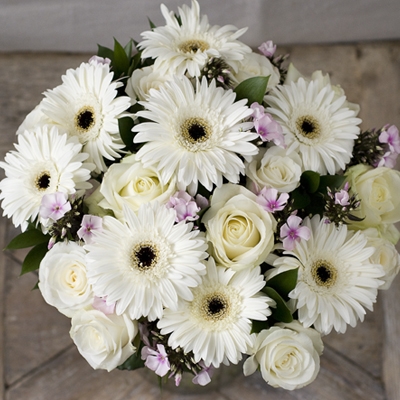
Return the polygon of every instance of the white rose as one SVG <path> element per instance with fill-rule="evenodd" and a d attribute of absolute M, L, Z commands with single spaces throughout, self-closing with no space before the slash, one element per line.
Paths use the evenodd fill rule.
<path fill-rule="evenodd" d="M 272 250 L 274 243 L 274 232 L 276 228 L 276 222 L 273 216 L 256 203 L 257 196 L 242 186 L 231 184 L 226 184 L 216 189 L 211 199 L 210 207 L 203 217 L 202 222 L 205 223 L 207 239 L 211 244 L 211 251 L 218 263 L 238 271 L 247 268 L 251 268 L 261 264 Z"/>
<path fill-rule="evenodd" d="M 269 329 L 261 331 L 256 337 L 253 348 L 249 352 L 251 356 L 244 362 L 244 375 L 247 376 L 255 372 L 259 366 L 263 378 L 268 384 L 274 387 L 279 387 L 289 390 L 297 389 L 305 386 L 311 383 L 317 377 L 320 367 L 320 354 L 322 354 L 323 346 L 320 334 L 311 328 L 304 328 L 297 320 L 289 324 L 280 324 Z"/>
<path fill-rule="evenodd" d="M 83 308 L 88 307 L 92 304 L 94 297 L 92 289 L 87 280 L 85 259 L 86 251 L 75 242 L 59 242 L 54 245 L 52 249 L 48 251 L 40 263 L 39 272 L 39 283 L 38 285 L 43 297 L 47 303 L 55 307 L 63 314 L 70 317 Z"/>
<path fill-rule="evenodd" d="M 383 268 L 385 272 L 385 276 L 380 278 L 385 282 L 379 289 L 388 290 L 394 279 L 400 271 L 400 256 L 393 244 L 381 236 L 378 230 L 373 228 L 369 228 L 363 231 L 364 234 L 367 239 L 368 246 L 375 248 L 375 252 L 370 258 L 370 262 L 373 264 L 380 264 Z"/>
<path fill-rule="evenodd" d="M 138 98 L 139 100 L 144 101 L 148 99 L 150 89 L 160 90 L 158 89 L 167 82 L 172 80 L 174 78 L 163 70 L 163 71 L 155 69 L 154 66 L 150 66 L 134 70 L 131 77 L 128 79 L 127 83 L 126 92 L 130 97 L 134 99 Z"/>
<path fill-rule="evenodd" d="M 364 219 L 362 221 L 356 222 L 352 221 L 350 227 L 361 229 L 365 229 L 371 227 L 379 228 L 380 225 L 392 224 L 400 221 L 400 198 L 399 194 L 400 182 L 400 172 L 386 167 L 379 167 L 375 168 L 365 165 L 359 164 L 348 169 L 345 174 L 349 182 L 351 192 L 355 193 L 361 201 L 360 206 L 353 214 Z"/>
<path fill-rule="evenodd" d="M 142 204 L 157 201 L 161 204 L 165 204 L 176 191 L 176 178 L 174 177 L 168 182 L 164 184 L 157 169 L 152 167 L 144 168 L 142 163 L 136 160 L 135 155 L 131 155 L 125 158 L 121 163 L 111 165 L 105 174 L 100 189 L 101 194 L 105 197 L 98 203 L 101 208 L 112 210 L 118 219 L 123 219 L 123 206 L 126 205 L 132 210 L 137 211 Z"/>
<path fill-rule="evenodd" d="M 102 312 L 97 310 L 81 310 L 72 317 L 70 335 L 80 353 L 94 369 L 103 369 L 110 371 L 125 362 L 136 350 L 132 342 L 138 331 L 137 322 L 130 320 L 128 316 L 124 314 L 119 316 L 114 314 L 110 315 L 106 315 Z"/>
<path fill-rule="evenodd" d="M 274 188 L 281 192 L 289 193 L 299 186 L 302 172 L 302 164 L 300 156 L 293 151 L 289 156 L 284 148 L 274 146 L 267 149 L 261 149 L 258 155 L 253 158 L 252 162 L 248 163 L 246 167 L 246 171 L 249 178 L 261 188 L 265 187 L 270 188 Z"/>
<path fill-rule="evenodd" d="M 239 68 L 238 72 L 234 73 L 234 78 L 240 83 L 245 80 L 253 77 L 264 76 L 270 76 L 267 86 L 268 90 L 274 87 L 279 84 L 280 78 L 280 74 L 277 68 L 273 66 L 269 59 L 262 55 L 252 52 L 253 53 L 246 54 L 243 59 L 238 62 Z"/>

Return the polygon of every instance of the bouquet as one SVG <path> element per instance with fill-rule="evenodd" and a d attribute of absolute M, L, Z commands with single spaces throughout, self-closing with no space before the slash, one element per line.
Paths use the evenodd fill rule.
<path fill-rule="evenodd" d="M 243 372 L 246 377 L 259 369 L 264 380 L 271 386 L 293 390 L 311 383 L 318 374 L 323 345 L 322 338 L 333 330 L 342 333 L 363 319 L 367 309 L 371 311 L 379 290 L 389 288 L 400 267 L 400 258 L 395 248 L 400 235 L 394 224 L 400 220 L 400 173 L 393 168 L 400 150 L 399 130 L 390 123 L 379 129 L 360 130 L 359 106 L 348 101 L 342 88 L 331 83 L 329 76 L 318 70 L 308 77 L 286 62 L 289 55 L 276 55 L 276 45 L 267 40 L 255 52 L 239 40 L 245 29 L 209 25 L 208 18 L 201 15 L 197 0 L 192 0 L 191 7 L 183 6 L 176 15 L 161 5 L 165 26 L 151 24 L 139 43 L 131 40 L 125 47 L 115 40 L 113 50 L 99 45 L 98 54 L 75 69 L 68 69 L 59 86 L 45 92 L 42 101 L 25 119 L 17 132 L 17 143 L 0 164 L 6 174 L 0 185 L 3 212 L 22 232 L 9 243 L 8 249 L 31 247 L 22 265 L 22 273 L 38 270 L 38 287 L 45 301 L 71 320 L 70 335 L 78 350 L 93 368 L 105 370 L 147 368 L 179 385 L 183 375 L 191 375 L 195 384 L 208 385 L 216 368 L 244 361 Z"/>

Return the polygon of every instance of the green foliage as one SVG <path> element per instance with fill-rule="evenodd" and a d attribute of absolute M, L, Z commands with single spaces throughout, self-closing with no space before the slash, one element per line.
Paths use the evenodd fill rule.
<path fill-rule="evenodd" d="M 320 174 L 316 172 L 309 170 L 303 172 L 300 181 L 300 183 L 307 192 L 311 194 L 316 192 L 318 190 L 320 183 Z"/>
<path fill-rule="evenodd" d="M 259 77 L 253 77 L 246 80 L 242 82 L 236 87 L 234 91 L 236 94 L 236 100 L 248 99 L 247 105 L 251 106 L 250 105 L 255 102 L 262 104 L 263 100 L 269 80 L 269 76 L 265 77 L 261 76 Z"/>
<path fill-rule="evenodd" d="M 111 64 L 114 71 L 115 75 L 117 78 L 126 75 L 130 65 L 130 55 L 127 54 L 124 48 L 118 41 L 114 39 L 114 52 L 112 62 Z"/>
<path fill-rule="evenodd" d="M 40 231 L 36 229 L 32 229 L 21 233 L 11 240 L 9 244 L 7 245 L 5 249 L 20 249 L 35 246 L 39 244 L 46 243 L 50 240 L 50 236 L 44 234 Z"/>
<path fill-rule="evenodd" d="M 114 55 L 114 54 L 113 50 L 106 47 L 104 47 L 100 45 L 98 45 L 98 49 L 97 54 L 99 57 L 107 58 L 111 60 L 113 59 Z"/>
<path fill-rule="evenodd" d="M 132 73 L 134 69 L 139 68 L 141 64 L 140 52 L 136 52 L 136 43 L 132 39 L 123 47 L 114 37 L 114 49 L 112 49 L 99 45 L 97 55 L 104 58 L 109 58 L 111 61 L 111 68 L 114 73 L 115 79 L 125 78 L 129 77 Z"/>
<path fill-rule="evenodd" d="M 345 176 L 335 175 L 326 175 L 320 177 L 320 184 L 318 190 L 322 193 L 326 194 L 327 192 L 327 187 L 328 187 L 333 191 L 340 188 L 344 183 L 346 178 Z"/>
<path fill-rule="evenodd" d="M 35 246 L 30 250 L 23 262 L 21 271 L 21 275 L 34 271 L 38 269 L 41 261 L 47 252 L 48 250 L 48 243 L 46 242 L 47 243 L 42 243 Z"/>
<path fill-rule="evenodd" d="M 140 368 L 144 367 L 144 365 L 145 361 L 141 359 L 141 351 L 139 348 L 136 353 L 135 353 L 131 356 L 122 364 L 117 367 L 118 369 L 123 370 L 127 370 L 131 371 Z"/>
<path fill-rule="evenodd" d="M 252 326 L 251 333 L 258 333 L 265 329 L 269 329 L 270 327 L 269 320 L 265 321 L 252 320 Z"/>
<path fill-rule="evenodd" d="M 266 282 L 266 286 L 272 288 L 282 296 L 282 297 L 287 298 L 289 293 L 295 288 L 297 282 L 298 272 L 298 268 L 292 269 L 279 274 L 275 276 Z"/>
<path fill-rule="evenodd" d="M 324 196 L 326 195 L 328 186 L 333 191 L 341 187 L 345 179 L 345 176 L 333 175 L 321 175 L 313 171 L 304 171 L 300 180 L 300 186 L 291 193 L 291 197 L 293 201 L 293 208 L 303 212 L 299 214 L 303 216 L 320 214 L 322 216 L 325 204 Z"/>
<path fill-rule="evenodd" d="M 133 143 L 134 134 L 132 131 L 132 127 L 134 126 L 134 122 L 132 118 L 130 117 L 125 117 L 118 120 L 119 130 L 121 137 L 128 150 L 131 150 Z"/>
<path fill-rule="evenodd" d="M 271 307 L 272 314 L 271 317 L 275 320 L 281 322 L 288 323 L 293 321 L 292 313 L 287 306 L 284 300 L 276 290 L 271 287 L 265 286 L 262 290 L 265 294 L 276 302 L 276 307 L 274 308 Z"/>
<path fill-rule="evenodd" d="M 156 27 L 156 26 L 150 19 L 149 17 L 148 20 L 151 30 L 155 29 Z"/>

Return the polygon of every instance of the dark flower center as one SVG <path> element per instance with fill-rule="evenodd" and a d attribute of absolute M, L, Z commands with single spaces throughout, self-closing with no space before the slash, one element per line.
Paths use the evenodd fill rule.
<path fill-rule="evenodd" d="M 75 118 L 76 120 L 76 125 L 79 131 L 87 131 L 91 129 L 94 126 L 95 122 L 95 114 L 93 108 L 88 106 L 85 106 L 77 113 Z"/>
<path fill-rule="evenodd" d="M 157 249 L 153 244 L 149 243 L 139 243 L 134 249 L 131 256 L 132 265 L 142 271 L 148 270 L 152 268 L 156 265 L 158 258 L 158 253 Z"/>
<path fill-rule="evenodd" d="M 205 318 L 209 320 L 216 321 L 223 319 L 227 315 L 229 308 L 229 303 L 226 297 L 221 293 L 214 293 L 207 296 L 202 300 L 204 301 L 203 305 L 203 309 L 205 313 Z"/>
<path fill-rule="evenodd" d="M 50 181 L 51 177 L 49 172 L 48 171 L 44 171 L 46 172 L 43 172 L 37 177 L 36 182 L 36 188 L 42 191 L 46 189 L 50 186 Z"/>
<path fill-rule="evenodd" d="M 196 145 L 206 142 L 210 138 L 211 134 L 211 129 L 208 123 L 205 119 L 197 117 L 193 117 L 185 120 L 181 125 L 181 135 L 179 140 L 184 147 L 191 151 L 195 151 L 199 149 Z"/>
<path fill-rule="evenodd" d="M 225 304 L 219 298 L 215 298 L 211 300 L 208 305 L 208 312 L 213 315 L 218 314 L 219 314 L 224 310 L 225 306 Z"/>
<path fill-rule="evenodd" d="M 323 265 L 322 265 L 318 267 L 316 273 L 318 277 L 321 282 L 325 283 L 331 279 L 332 275 L 329 269 L 327 268 Z"/>
<path fill-rule="evenodd" d="M 204 140 L 205 137 L 206 139 L 207 134 L 203 126 L 199 124 L 195 123 L 192 123 L 194 124 L 190 126 L 188 130 L 188 133 L 189 135 L 195 142 Z"/>
<path fill-rule="evenodd" d="M 315 117 L 307 115 L 305 116 L 299 117 L 296 122 L 296 124 L 299 134 L 304 137 L 308 139 L 313 139 L 319 137 L 321 133 L 321 128 L 319 123 Z"/>
<path fill-rule="evenodd" d="M 337 271 L 335 267 L 328 262 L 324 260 L 318 260 L 312 267 L 312 275 L 314 280 L 319 286 L 330 287 L 334 285 L 337 279 Z"/>

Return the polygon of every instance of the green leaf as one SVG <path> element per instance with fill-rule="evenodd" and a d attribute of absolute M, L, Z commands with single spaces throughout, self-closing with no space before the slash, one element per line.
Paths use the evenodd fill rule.
<path fill-rule="evenodd" d="M 113 60 L 114 56 L 114 52 L 113 50 L 106 47 L 100 46 L 102 45 L 98 45 L 98 50 L 97 54 L 99 57 L 108 58 L 111 60 Z"/>
<path fill-rule="evenodd" d="M 261 321 L 253 320 L 252 322 L 252 326 L 251 333 L 258 333 L 265 329 L 269 329 L 270 327 L 270 325 L 268 321 Z"/>
<path fill-rule="evenodd" d="M 271 315 L 275 320 L 286 323 L 292 322 L 293 318 L 291 313 L 285 302 L 279 294 L 271 287 L 266 286 L 261 290 L 276 302 L 276 308 L 271 307 L 272 315 Z"/>
<path fill-rule="evenodd" d="M 325 175 L 320 177 L 319 191 L 322 193 L 327 193 L 326 188 L 328 187 L 333 191 L 340 188 L 343 184 L 346 179 L 346 177 L 345 176 L 335 175 Z"/>
<path fill-rule="evenodd" d="M 266 286 L 273 288 L 277 292 L 283 297 L 287 297 L 290 291 L 292 291 L 296 285 L 298 273 L 298 268 L 292 269 L 279 274 L 275 276 L 266 282 Z"/>
<path fill-rule="evenodd" d="M 234 91 L 236 94 L 236 100 L 248 99 L 247 105 L 251 106 L 250 105 L 255 102 L 262 104 L 263 100 L 269 80 L 269 76 L 265 77 L 262 76 L 258 77 L 253 77 L 243 81 L 236 87 Z"/>
<path fill-rule="evenodd" d="M 310 203 L 311 200 L 309 194 L 301 187 L 299 187 L 292 192 L 291 192 L 290 196 L 293 201 L 293 208 L 297 210 L 306 208 Z"/>
<path fill-rule="evenodd" d="M 118 369 L 123 370 L 133 370 L 144 367 L 144 365 L 145 361 L 141 359 L 141 352 L 139 348 L 138 351 L 131 356 L 122 364 L 117 367 Z"/>
<path fill-rule="evenodd" d="M 129 59 L 132 55 L 133 41 L 133 40 L 131 39 L 124 48 L 126 54 Z"/>
<path fill-rule="evenodd" d="M 138 52 L 132 57 L 131 64 L 128 71 L 128 76 L 131 76 L 134 70 L 138 68 L 140 64 L 141 60 L 141 52 Z"/>
<path fill-rule="evenodd" d="M 28 230 L 18 235 L 12 239 L 5 249 L 19 249 L 31 247 L 43 243 L 47 243 L 50 239 L 49 235 L 45 235 L 40 231 L 36 229 L 31 229 L 33 230 Z"/>
<path fill-rule="evenodd" d="M 315 193 L 319 187 L 320 183 L 320 174 L 316 172 L 308 170 L 302 173 L 300 181 L 301 185 L 305 188 L 308 193 Z"/>
<path fill-rule="evenodd" d="M 119 131 L 122 139 L 124 143 L 128 148 L 128 149 L 132 147 L 134 134 L 131 129 L 134 125 L 134 122 L 132 118 L 128 117 L 126 117 L 118 119 Z"/>
<path fill-rule="evenodd" d="M 148 20 L 150 27 L 152 30 L 156 28 L 156 26 L 150 19 L 149 17 Z"/>
<path fill-rule="evenodd" d="M 127 55 L 124 48 L 122 46 L 115 38 L 114 40 L 114 54 L 112 66 L 113 66 L 114 72 L 116 76 L 114 77 L 118 78 L 122 76 L 127 74 L 130 64 L 130 59 Z"/>
<path fill-rule="evenodd" d="M 41 261 L 47 252 L 48 250 L 48 244 L 46 243 L 41 243 L 32 248 L 27 255 L 23 262 L 22 266 L 21 275 L 34 271 L 38 269 Z"/>

